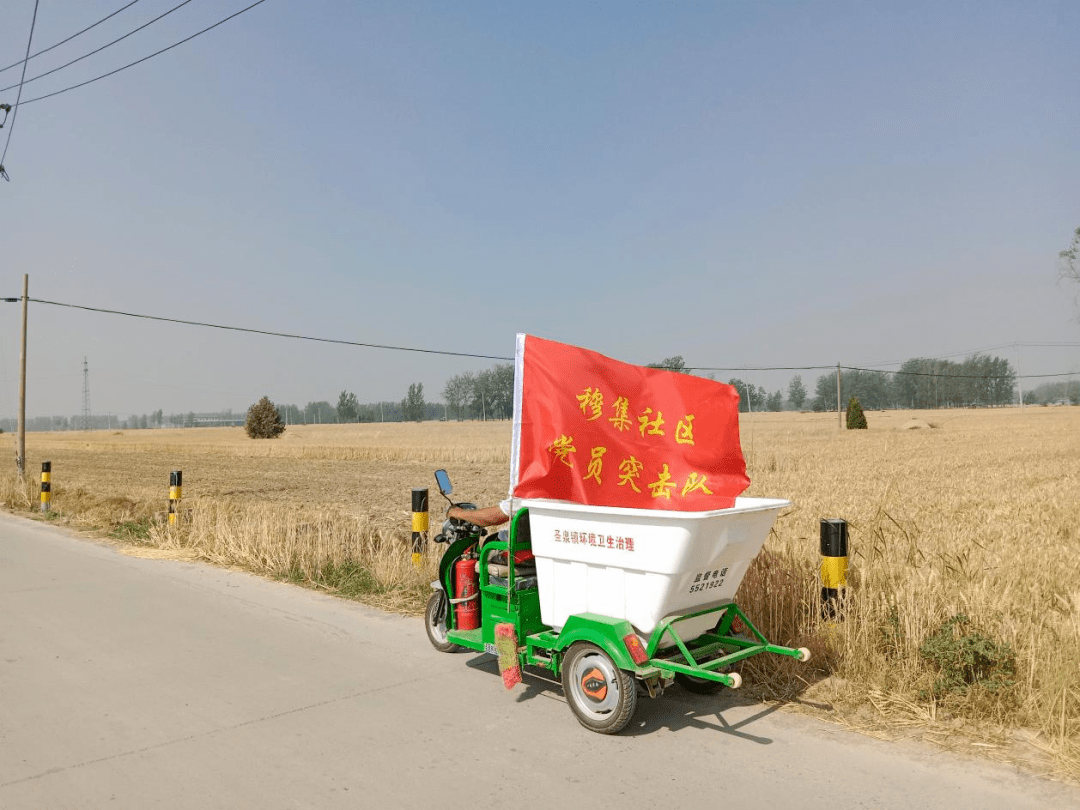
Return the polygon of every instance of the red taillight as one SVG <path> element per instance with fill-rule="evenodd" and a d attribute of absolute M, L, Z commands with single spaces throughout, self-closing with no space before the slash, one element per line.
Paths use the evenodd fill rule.
<path fill-rule="evenodd" d="M 632 659 L 636 665 L 640 665 L 647 661 L 648 657 L 646 651 L 639 638 L 636 634 L 628 634 L 623 638 L 624 644 Z"/>

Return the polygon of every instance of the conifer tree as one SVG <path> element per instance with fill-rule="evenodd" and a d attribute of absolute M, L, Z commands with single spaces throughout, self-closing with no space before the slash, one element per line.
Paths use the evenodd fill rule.
<path fill-rule="evenodd" d="M 867 429 L 868 425 L 861 405 L 857 397 L 852 397 L 849 401 L 846 414 L 846 421 L 847 429 Z"/>
<path fill-rule="evenodd" d="M 248 409 L 245 426 L 245 430 L 250 438 L 275 438 L 285 431 L 286 427 L 283 423 L 275 405 L 268 397 L 264 396 L 255 404 Z"/>

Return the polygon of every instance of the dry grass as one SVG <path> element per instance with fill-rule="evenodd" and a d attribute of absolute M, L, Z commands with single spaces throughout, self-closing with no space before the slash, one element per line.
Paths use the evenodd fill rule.
<path fill-rule="evenodd" d="M 869 412 L 870 431 L 838 431 L 835 416 L 753 415 L 741 426 L 754 494 L 788 496 L 796 505 L 779 520 L 773 537 L 751 571 L 739 595 L 741 607 L 776 640 L 805 643 L 820 654 L 818 676 L 832 675 L 831 681 L 803 693 L 808 701 L 819 695 L 840 705 L 861 726 L 898 728 L 907 724 L 962 730 L 967 721 L 978 721 L 984 728 L 1029 729 L 1022 747 L 1053 751 L 1060 769 L 1080 773 L 1080 408 L 1039 408 L 1022 411 L 948 411 L 924 414 Z M 919 645 L 949 617 L 966 613 L 981 633 L 1016 650 L 1016 687 L 997 693 L 973 687 L 964 695 L 934 695 L 935 668 L 919 655 Z M 822 622 L 815 583 L 820 517 L 842 517 L 850 521 L 852 599 L 844 622 Z M 795 684 L 781 677 L 764 682 L 781 693 Z M 935 428 L 903 431 L 914 415 Z M 1017 746 L 995 743 L 1002 752 Z"/>
<path fill-rule="evenodd" d="M 404 551 L 403 537 L 330 510 L 277 505 L 260 506 L 230 498 L 204 502 L 186 512 L 178 526 L 154 520 L 148 528 L 147 543 L 156 548 L 175 551 L 187 558 L 201 559 L 215 564 L 240 567 L 263 575 L 280 578 L 356 598 L 382 608 L 410 614 L 416 612 L 421 598 L 426 598 L 437 559 L 435 549 L 429 549 L 419 570 Z"/>
<path fill-rule="evenodd" d="M 1080 408 L 1030 408 L 1021 410 L 868 413 L 869 431 L 840 431 L 835 415 L 755 414 L 743 417 L 742 438 L 752 484 L 748 494 L 792 499 L 740 590 L 738 603 L 772 640 L 811 648 L 816 657 L 809 667 L 762 657 L 749 662 L 746 682 L 762 696 L 832 707 L 852 724 L 879 734 L 910 732 L 1000 758 L 1051 761 L 1060 772 L 1080 772 Z M 78 527 L 102 527 L 138 543 L 334 590 L 407 613 L 419 609 L 433 571 L 434 549 L 419 572 L 407 559 L 411 487 L 431 486 L 433 524 L 443 515 L 431 472 L 442 465 L 452 472 L 458 498 L 490 503 L 505 495 L 510 431 L 507 423 L 291 427 L 279 440 L 251 441 L 237 428 L 28 435 L 30 471 L 44 458 L 53 461 L 54 510 Z M 1016 651 L 1016 685 L 1003 693 L 973 687 L 964 694 L 935 694 L 936 671 L 919 653 L 919 647 L 947 618 L 964 613 L 981 634 Z M 843 622 L 822 621 L 818 600 L 818 531 L 822 517 L 842 517 L 851 523 L 850 602 Z M 170 469 L 183 469 L 186 522 L 178 531 L 152 521 L 165 508 Z M 0 479 L 0 499 L 14 509 L 34 509 L 37 502 L 34 480 L 22 485 L 10 475 Z"/>

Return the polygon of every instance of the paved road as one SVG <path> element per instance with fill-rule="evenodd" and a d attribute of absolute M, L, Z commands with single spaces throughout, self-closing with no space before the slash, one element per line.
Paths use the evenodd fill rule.
<path fill-rule="evenodd" d="M 919 747 L 879 743 L 806 718 L 722 698 L 702 698 L 674 690 L 657 701 L 643 701 L 628 733 L 610 738 L 586 732 L 572 717 L 558 688 L 536 680 L 508 695 L 489 656 L 439 654 L 428 646 L 420 620 L 392 616 L 303 589 L 199 564 L 135 558 L 46 526 L 0 514 L 0 809 L 77 808 L 448 808 L 606 807 L 649 804 L 694 807 L 979 808 L 1080 808 L 1080 790 Z"/>

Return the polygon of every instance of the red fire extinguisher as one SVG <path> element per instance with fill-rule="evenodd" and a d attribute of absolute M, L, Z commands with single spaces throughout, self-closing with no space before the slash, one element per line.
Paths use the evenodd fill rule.
<path fill-rule="evenodd" d="M 476 558 L 468 556 L 464 556 L 456 562 L 454 568 L 455 573 L 454 580 L 455 599 L 464 601 L 457 601 L 455 605 L 455 617 L 458 630 L 471 630 L 478 629 L 480 624 L 479 617 L 478 575 L 476 569 Z"/>

